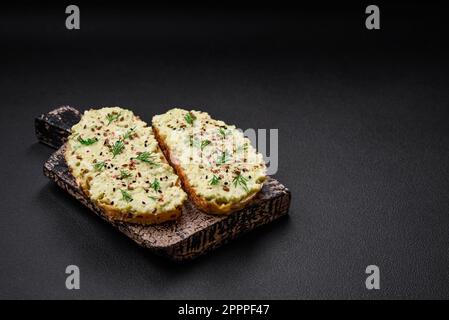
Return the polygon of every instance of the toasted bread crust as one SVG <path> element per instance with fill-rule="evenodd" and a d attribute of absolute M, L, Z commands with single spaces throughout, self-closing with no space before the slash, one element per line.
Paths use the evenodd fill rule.
<path fill-rule="evenodd" d="M 225 215 L 229 214 L 234 211 L 241 209 L 247 205 L 252 199 L 260 190 L 250 194 L 246 197 L 237 203 L 218 203 L 214 201 L 208 201 L 204 198 L 198 195 L 195 191 L 191 186 L 184 171 L 179 164 L 172 160 L 170 150 L 164 140 L 155 126 L 152 126 L 153 133 L 161 149 L 169 163 L 175 170 L 177 174 L 180 178 L 183 186 L 184 191 L 188 194 L 189 198 L 203 211 L 209 214 Z"/>
<path fill-rule="evenodd" d="M 145 215 L 139 214 L 135 215 L 131 213 L 121 212 L 123 211 L 118 210 L 112 206 L 98 202 L 97 201 L 96 205 L 101 208 L 106 215 L 113 220 L 118 221 L 141 224 L 145 225 L 158 224 L 168 221 L 175 220 L 181 216 L 182 210 L 181 206 L 175 209 L 176 210 L 166 211 L 156 215 L 151 215 L 147 214 Z"/>

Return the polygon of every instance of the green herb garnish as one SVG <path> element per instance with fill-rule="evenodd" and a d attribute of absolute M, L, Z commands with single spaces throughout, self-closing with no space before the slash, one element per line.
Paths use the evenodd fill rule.
<path fill-rule="evenodd" d="M 96 138 L 92 138 L 94 139 L 90 138 L 84 139 L 80 136 L 79 135 L 78 140 L 81 144 L 86 146 L 91 145 L 97 142 L 99 140 Z"/>
<path fill-rule="evenodd" d="M 107 113 L 106 119 L 108 122 L 107 126 L 108 125 L 109 125 L 114 121 L 115 121 L 119 118 L 120 114 L 121 113 L 116 114 L 118 113 L 109 113 L 108 115 Z"/>
<path fill-rule="evenodd" d="M 131 137 L 134 133 L 135 128 L 136 127 L 132 128 L 125 133 L 122 140 L 130 139 Z"/>
<path fill-rule="evenodd" d="M 211 142 L 210 140 L 204 140 L 201 142 L 200 149 L 201 147 L 201 151 L 207 146 L 212 143 Z"/>
<path fill-rule="evenodd" d="M 226 132 L 226 126 L 225 128 L 221 127 L 220 126 L 219 133 L 223 138 L 223 139 L 227 138 L 225 137 L 230 134 L 230 132 L 228 129 Z"/>
<path fill-rule="evenodd" d="M 152 165 L 158 165 L 154 161 L 155 156 L 150 154 L 149 152 L 143 152 L 139 154 L 135 159 Z"/>
<path fill-rule="evenodd" d="M 150 185 L 150 187 L 154 189 L 157 193 L 158 190 L 160 190 L 160 185 L 159 181 L 155 178 L 153 182 Z"/>
<path fill-rule="evenodd" d="M 154 201 L 158 200 L 158 198 L 153 196 L 149 196 L 149 200 L 150 199 Z"/>
<path fill-rule="evenodd" d="M 121 189 L 122 199 L 123 200 L 127 202 L 131 202 L 133 199 L 130 194 L 126 191 Z"/>
<path fill-rule="evenodd" d="M 240 186 L 247 192 L 248 192 L 248 188 L 247 185 L 248 179 L 244 177 L 240 174 L 238 174 L 233 180 L 234 187 Z"/>
<path fill-rule="evenodd" d="M 130 177 L 131 175 L 128 171 L 120 170 L 120 179 L 125 179 Z"/>
<path fill-rule="evenodd" d="M 124 145 L 123 141 L 119 140 L 117 141 L 116 141 L 114 145 L 111 147 L 111 151 L 113 155 L 113 157 L 114 159 L 116 155 L 120 154 L 123 150 L 125 145 Z"/>
<path fill-rule="evenodd" d="M 193 123 L 195 119 L 196 121 L 196 117 L 193 114 L 189 112 L 189 114 L 188 112 L 185 116 L 185 119 L 187 123 L 193 126 Z"/>
<path fill-rule="evenodd" d="M 212 178 L 209 182 L 209 184 L 212 185 L 217 185 L 219 182 L 220 178 L 215 175 L 214 174 Z"/>
<path fill-rule="evenodd" d="M 95 171 L 99 171 L 103 170 L 106 165 L 106 163 L 104 162 L 98 162 L 94 164 L 94 169 Z"/>
<path fill-rule="evenodd" d="M 230 157 L 227 152 L 222 152 L 221 156 L 216 160 L 216 164 L 219 165 L 220 165 L 224 164 L 230 160 Z"/>

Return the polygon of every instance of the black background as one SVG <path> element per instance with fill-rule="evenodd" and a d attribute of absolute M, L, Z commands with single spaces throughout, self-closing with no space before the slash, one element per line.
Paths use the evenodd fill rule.
<path fill-rule="evenodd" d="M 447 13 L 439 2 L 381 4 L 381 30 L 369 31 L 365 28 L 365 7 L 370 3 L 304 5 L 297 7 L 281 3 L 266 5 L 230 3 L 213 7 L 203 4 L 152 6 L 127 1 L 121 4 L 79 4 L 81 11 L 81 31 L 65 30 L 65 7 L 70 3 L 3 5 L 0 14 L 1 61 L 0 65 L 1 129 L 0 298 L 146 298 L 150 299 L 343 298 L 449 298 L 449 163 L 449 74 Z M 279 128 L 279 169 L 276 177 L 293 192 L 290 217 L 256 231 L 191 263 L 174 264 L 141 248 L 96 217 L 46 179 L 41 167 L 53 150 L 35 142 L 33 117 L 65 103 L 83 110 L 92 106 L 118 105 L 134 109 L 145 121 L 173 106 L 195 107 L 242 128 Z M 65 290 L 65 266 L 75 264 L 81 268 L 81 291 Z M 372 263 L 381 269 L 381 290 L 365 290 L 365 268 Z"/>

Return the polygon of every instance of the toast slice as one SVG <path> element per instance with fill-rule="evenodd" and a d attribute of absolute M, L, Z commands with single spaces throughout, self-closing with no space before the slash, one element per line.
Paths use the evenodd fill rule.
<path fill-rule="evenodd" d="M 130 111 L 117 107 L 95 109 L 85 111 L 79 123 L 73 126 L 66 145 L 65 158 L 71 172 L 78 184 L 91 201 L 101 208 L 110 219 L 142 224 L 155 224 L 175 219 L 180 216 L 183 203 L 187 197 L 181 186 L 180 180 L 166 160 L 154 137 L 152 129 Z"/>
<path fill-rule="evenodd" d="M 207 113 L 193 110 L 189 111 L 178 108 L 174 108 L 161 115 L 154 116 L 152 122 L 154 134 L 167 159 L 175 169 L 181 180 L 184 188 L 191 200 L 204 212 L 212 214 L 226 214 L 242 208 L 261 190 L 266 177 L 266 167 L 262 155 L 252 147 L 249 139 L 244 137 L 243 133 L 234 126 L 228 125 L 222 121 L 212 119 Z"/>

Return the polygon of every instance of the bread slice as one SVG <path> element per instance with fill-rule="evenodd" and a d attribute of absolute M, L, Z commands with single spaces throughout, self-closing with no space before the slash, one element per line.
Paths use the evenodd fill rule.
<path fill-rule="evenodd" d="M 266 167 L 262 155 L 251 146 L 250 140 L 243 135 L 235 126 L 228 125 L 221 121 L 212 119 L 207 113 L 198 111 L 189 111 L 178 108 L 174 108 L 161 115 L 154 116 L 152 122 L 154 134 L 161 148 L 181 179 L 184 189 L 194 203 L 206 213 L 217 214 L 226 214 L 244 207 L 261 189 L 266 178 Z"/>
<path fill-rule="evenodd" d="M 96 110 L 92 109 L 85 112 L 79 123 L 73 126 L 66 145 L 65 156 L 70 171 L 85 194 L 99 207 L 103 209 L 105 213 L 110 219 L 142 224 L 153 224 L 175 219 L 180 216 L 183 203 L 187 197 L 181 186 L 180 180 L 166 160 L 155 139 L 151 128 L 130 111 L 117 107 L 109 107 Z"/>

